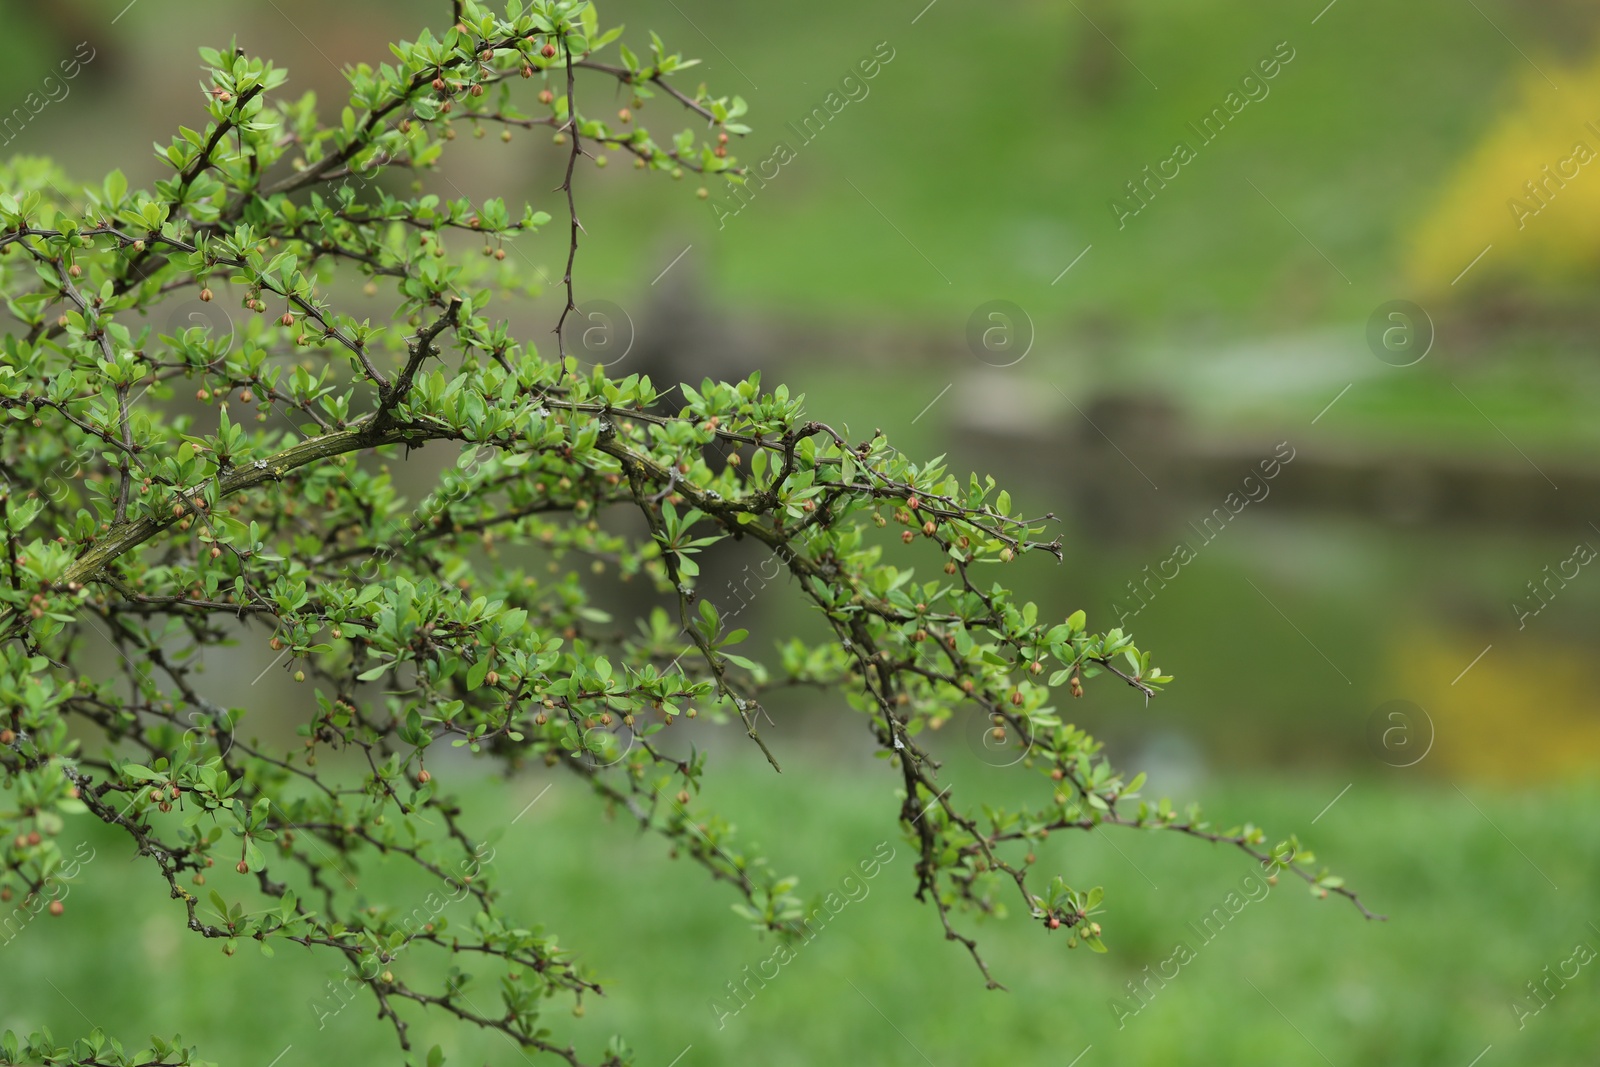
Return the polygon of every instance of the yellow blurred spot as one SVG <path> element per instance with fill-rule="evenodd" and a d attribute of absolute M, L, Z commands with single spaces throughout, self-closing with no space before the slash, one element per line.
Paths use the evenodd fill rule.
<path fill-rule="evenodd" d="M 1460 284 L 1462 289 L 1493 279 L 1550 284 L 1588 275 L 1600 261 L 1600 55 L 1583 68 L 1550 72 L 1563 89 L 1557 93 L 1543 77 L 1532 72 L 1517 87 L 1510 108 L 1490 125 L 1479 145 L 1466 157 L 1408 238 L 1406 265 L 1412 283 L 1426 295 L 1450 291 L 1453 282 L 1489 245 L 1494 247 Z"/>
<path fill-rule="evenodd" d="M 1486 644 L 1480 637 L 1463 635 L 1453 638 L 1434 631 L 1417 630 L 1396 635 L 1386 673 L 1394 693 L 1421 705 L 1432 719 L 1435 732 L 1434 748 L 1419 769 L 1432 773 L 1517 782 L 1531 782 L 1593 770 L 1600 762 L 1600 714 L 1594 693 L 1592 648 L 1552 641 L 1499 642 L 1462 676 L 1461 671 Z"/>

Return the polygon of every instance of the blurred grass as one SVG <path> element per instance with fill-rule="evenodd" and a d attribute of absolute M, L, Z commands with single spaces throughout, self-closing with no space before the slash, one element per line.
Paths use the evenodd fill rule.
<path fill-rule="evenodd" d="M 963 950 L 941 940 L 933 912 L 910 901 L 913 855 L 894 833 L 895 855 L 874 881 L 720 1031 L 710 1001 L 773 950 L 727 910 L 732 898 L 687 864 L 669 862 L 659 841 L 600 818 L 578 781 L 565 777 L 503 837 L 494 860 L 514 915 L 547 923 L 602 976 L 609 994 L 577 1025 L 555 1010 L 550 1025 L 593 1051 L 610 1031 L 622 1030 L 646 1063 L 664 1066 L 691 1044 L 683 1064 L 924 1063 L 943 1064 L 1068 1061 L 1093 1044 L 1095 1061 L 1122 1065 L 1317 1062 L 1317 1052 L 1339 1066 L 1465 1064 L 1492 1042 L 1503 1064 L 1587 1065 L 1600 1031 L 1592 1006 L 1600 972 L 1588 967 L 1520 1032 L 1509 1002 L 1546 967 L 1567 959 L 1578 942 L 1600 947 L 1600 933 L 1586 924 L 1600 913 L 1600 830 L 1589 816 L 1600 796 L 1591 782 L 1508 795 L 1477 787 L 1467 796 L 1407 772 L 1362 777 L 1318 819 L 1349 779 L 1250 775 L 1198 788 L 1218 823 L 1255 817 L 1273 833 L 1295 830 L 1390 921 L 1367 923 L 1343 900 L 1315 901 L 1291 880 L 1246 907 L 1207 945 L 1186 930 L 1238 888 L 1254 865 L 1234 850 L 1130 832 L 1050 840 L 1039 861 L 1077 885 L 1106 885 L 1108 957 L 1065 950 L 1064 939 L 1016 917 L 979 927 L 983 950 L 1010 993 L 988 993 Z M 180 1031 L 211 1059 L 263 1066 L 288 1045 L 301 1062 L 393 1062 L 389 1035 L 361 998 L 320 1029 L 309 1001 L 332 975 L 327 956 L 286 948 L 267 960 L 246 944 L 234 959 L 181 930 L 181 913 L 142 864 L 129 868 L 126 844 L 96 832 L 98 854 L 60 919 L 42 918 L 0 952 L 5 981 L 0 1027 L 46 1021 L 61 1033 L 80 1031 L 88 1019 L 134 1042 L 147 1032 Z M 745 841 L 764 842 L 778 869 L 800 874 L 805 895 L 831 890 L 891 829 L 893 776 L 880 764 L 854 769 L 847 755 L 776 777 L 738 748 L 709 779 L 708 803 L 736 815 Z M 519 1061 L 506 1042 L 423 1016 L 412 1029 L 420 1047 L 441 1042 L 454 1063 Z M 1110 1004 L 1145 967 L 1167 958 L 1183 939 L 1198 955 L 1119 1031 Z M 542 783 L 463 782 L 470 799 L 502 826 L 534 796 Z M 953 778 L 1005 798 L 1024 776 L 974 769 L 954 753 Z M 495 991 L 480 984 L 466 996 L 492 1014 Z M 400 977 L 421 963 L 421 948 L 394 966 Z M 404 902 L 404 883 L 388 883 L 377 895 Z M 212 885 L 230 894 L 236 877 L 216 872 Z M 377 869 L 362 872 L 376 886 L 388 877 Z"/>

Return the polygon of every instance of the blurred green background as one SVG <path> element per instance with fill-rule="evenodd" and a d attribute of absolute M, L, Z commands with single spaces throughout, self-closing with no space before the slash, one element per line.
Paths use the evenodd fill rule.
<path fill-rule="evenodd" d="M 1560 568 L 1582 542 L 1600 546 L 1600 365 L 1592 291 L 1600 275 L 1600 175 L 1570 161 L 1579 142 L 1600 150 L 1600 14 L 1581 2 L 1299 0 L 1273 9 L 1232 0 L 1130 5 L 1116 0 L 742 4 L 721 0 L 606 0 L 601 17 L 701 58 L 711 88 L 747 98 L 754 131 L 736 153 L 754 163 L 785 139 L 796 158 L 724 224 L 695 187 L 615 166 L 583 173 L 579 300 L 608 299 L 629 312 L 636 345 L 618 369 L 693 381 L 759 370 L 808 394 L 813 415 L 860 436 L 879 426 L 907 452 L 998 475 L 1032 508 L 1061 516 L 1066 564 L 1023 561 L 1012 575 L 1049 613 L 1084 608 L 1104 627 L 1183 541 L 1196 559 L 1151 585 L 1131 626 L 1178 682 L 1152 704 L 1097 684 L 1072 711 L 1160 793 L 1303 838 L 1390 920 L 1379 925 L 1287 884 L 1247 910 L 1120 1030 L 1109 1003 L 1249 873 L 1240 855 L 1137 834 L 1051 843 L 1072 882 L 1107 886 L 1109 957 L 1069 954 L 1025 922 L 988 923 L 981 934 L 1008 993 L 990 993 L 926 908 L 914 906 L 906 851 L 726 1029 L 708 1004 L 771 950 L 725 909 L 732 900 L 624 825 L 607 823 L 565 778 L 499 845 L 517 908 L 594 963 L 612 994 L 571 1031 L 587 1049 L 620 1028 L 648 1064 L 961 1063 L 1202 1064 L 1591 1064 L 1600 1037 L 1600 969 L 1587 966 L 1520 1028 L 1513 1003 L 1584 944 L 1600 950 L 1600 718 L 1590 673 L 1600 626 L 1600 576 Z M 99 852 L 63 920 L 41 920 L 0 948 L 0 1028 L 104 1026 L 128 1039 L 176 1030 L 225 1063 L 393 1059 L 392 1037 L 359 1000 L 322 1028 L 308 1003 L 332 976 L 316 957 L 224 957 L 183 930 L 160 890 L 112 838 L 90 835 Z M 201 118 L 196 47 L 237 43 L 279 61 L 334 114 L 346 64 L 387 60 L 386 43 L 446 17 L 439 2 L 81 0 L 0 6 L 0 103 L 20 100 L 85 39 L 96 51 L 69 92 L 3 148 L 54 156 L 84 179 L 120 165 L 137 186 L 164 174 L 150 147 Z M 811 892 L 825 891 L 893 832 L 893 777 L 865 757 L 858 723 L 828 707 L 795 706 L 774 732 L 792 772 L 773 777 L 753 749 L 715 738 L 709 795 Z M 460 139 L 430 186 L 445 195 L 525 197 L 553 212 L 561 159 L 542 134 Z M 894 58 L 807 144 L 790 130 L 882 43 Z M 1273 52 L 1294 55 L 1210 144 L 1191 130 Z M 442 1043 L 454 1063 L 520 1061 L 504 1041 L 421 1019 L 418 1044 Z M 466 765 L 452 775 L 485 806 L 481 829 L 507 821 L 546 783 L 475 780 Z M 1197 154 L 1122 227 L 1111 203 L 1182 140 Z M 1199 528 L 1283 441 L 1296 457 L 1211 540 Z M 948 738 L 953 776 L 1001 795 L 1012 786 L 979 741 Z M 776 587 L 751 604 L 756 640 L 775 640 L 800 617 Z M 559 278 L 566 237 L 555 228 L 516 249 L 532 272 Z M 262 710 L 296 721 L 305 695 L 280 685 Z M 560 312 L 549 296 L 520 311 L 534 337 Z M 639 117 L 659 135 L 683 120 L 655 101 Z"/>

